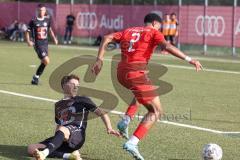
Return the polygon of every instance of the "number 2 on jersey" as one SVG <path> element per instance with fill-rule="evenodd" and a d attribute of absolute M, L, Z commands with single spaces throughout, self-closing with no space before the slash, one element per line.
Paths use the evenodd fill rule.
<path fill-rule="evenodd" d="M 140 33 L 132 33 L 132 37 L 130 41 L 130 46 L 129 44 L 128 52 L 133 52 L 136 50 L 133 48 L 133 44 L 137 42 L 138 40 L 139 42 L 140 37 Z"/>

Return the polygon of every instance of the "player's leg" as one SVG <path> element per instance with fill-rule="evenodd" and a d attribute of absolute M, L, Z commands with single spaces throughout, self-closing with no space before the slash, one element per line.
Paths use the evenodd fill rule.
<path fill-rule="evenodd" d="M 166 41 L 170 43 L 170 36 L 169 35 L 165 35 L 164 37 Z M 167 51 L 163 49 L 161 52 L 163 54 L 168 54 L 168 52 Z"/>
<path fill-rule="evenodd" d="M 67 25 L 65 29 L 64 40 L 64 44 L 67 44 L 68 34 L 68 27 Z"/>
<path fill-rule="evenodd" d="M 131 154 L 138 160 L 142 160 L 144 159 L 141 155 L 138 150 L 138 146 L 137 146 L 139 142 L 140 141 L 145 137 L 149 130 L 153 125 L 160 117 L 161 114 L 163 113 L 160 101 L 158 96 L 156 97 L 155 97 L 150 101 L 144 104 L 145 107 L 147 108 L 148 112 L 144 117 L 135 131 L 128 141 L 123 145 L 123 148 L 129 152 Z"/>
<path fill-rule="evenodd" d="M 152 126 L 159 118 L 162 113 L 161 103 L 160 102 L 157 91 L 156 90 L 158 87 L 152 85 L 151 81 L 150 80 L 147 75 L 147 72 L 143 71 L 138 71 L 140 72 L 135 72 L 133 73 L 133 77 L 129 79 L 129 82 L 133 84 L 131 89 L 134 95 L 138 102 L 142 104 L 147 108 L 148 112 L 144 117 L 132 136 L 130 138 L 124 145 L 123 148 L 129 152 L 131 154 L 137 159 L 139 160 L 143 160 L 144 159 L 141 155 L 138 150 L 138 142 L 146 135 L 148 131 Z M 134 79 L 133 80 L 134 75 L 138 78 Z"/>
<path fill-rule="evenodd" d="M 64 142 L 58 149 L 54 151 L 50 154 L 47 156 L 50 158 L 63 158 L 71 160 L 82 160 L 80 155 L 79 150 L 73 150 L 73 149 L 69 147 L 67 142 Z M 33 157 L 36 152 L 44 150 L 47 146 L 47 144 L 54 138 L 52 137 L 49 138 L 37 144 L 30 144 L 28 147 L 28 151 L 27 151 L 29 155 Z"/>
<path fill-rule="evenodd" d="M 72 42 L 72 29 L 73 29 L 70 25 L 69 27 L 69 32 L 68 43 L 71 44 Z"/>
<path fill-rule="evenodd" d="M 38 85 L 39 79 L 42 74 L 43 73 L 45 68 L 50 62 L 50 60 L 48 56 L 48 50 L 47 46 L 43 46 L 45 47 L 36 47 L 35 50 L 37 52 L 38 56 L 41 60 L 41 63 L 37 69 L 35 74 L 32 79 L 31 83 L 34 85 Z"/>
<path fill-rule="evenodd" d="M 32 144 L 28 145 L 27 151 L 30 156 L 33 156 L 35 150 L 38 149 L 40 150 L 46 148 L 46 145 L 39 143 L 37 144 Z"/>
<path fill-rule="evenodd" d="M 144 117 L 140 123 L 138 127 L 135 131 L 133 135 L 134 136 L 140 140 L 147 134 L 147 132 L 160 117 L 163 113 L 163 112 L 160 101 L 159 96 L 155 97 L 150 101 L 143 105 L 147 108 L 148 112 Z M 132 142 L 131 139 L 128 141 Z"/>
<path fill-rule="evenodd" d="M 54 151 L 50 154 L 47 156 L 50 158 L 61 158 L 71 160 L 82 160 L 81 157 L 79 150 L 74 150 L 68 146 L 67 142 L 64 142 L 61 146 L 61 147 Z"/>
<path fill-rule="evenodd" d="M 59 126 L 56 132 L 55 131 L 55 135 L 50 139 L 48 143 L 46 143 L 46 148 L 42 151 L 38 151 L 40 150 L 36 149 L 33 155 L 34 156 L 36 160 L 44 160 L 47 156 L 51 154 L 60 147 L 63 143 L 63 142 L 68 140 L 70 135 L 70 133 L 69 129 L 63 126 Z"/>
<path fill-rule="evenodd" d="M 175 37 L 176 36 L 172 35 L 170 37 L 170 42 L 174 47 L 176 45 L 175 41 Z"/>
<path fill-rule="evenodd" d="M 123 137 L 127 139 L 129 138 L 128 133 L 128 126 L 131 121 L 134 117 L 134 116 L 136 113 L 140 105 L 140 103 L 134 98 L 131 103 L 127 109 L 127 110 L 125 114 L 126 115 L 123 115 L 122 119 L 118 122 L 117 127 L 122 135 L 123 135 Z"/>
<path fill-rule="evenodd" d="M 61 152 L 64 153 L 62 156 L 64 159 L 77 160 L 82 160 L 80 155 L 79 150 L 83 145 L 85 141 L 85 132 L 80 129 L 80 128 L 75 126 L 69 125 L 70 126 L 65 126 L 69 129 L 70 133 L 70 136 L 68 140 L 69 141 L 65 141 L 62 146 L 55 151 L 55 153 L 53 151 L 53 154 L 60 154 Z"/>

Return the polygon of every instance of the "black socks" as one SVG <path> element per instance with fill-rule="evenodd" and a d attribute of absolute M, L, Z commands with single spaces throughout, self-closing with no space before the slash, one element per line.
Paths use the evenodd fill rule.
<path fill-rule="evenodd" d="M 49 150 L 49 154 L 50 154 L 54 151 L 61 146 L 64 141 L 64 133 L 61 131 L 57 131 L 55 134 L 55 135 L 52 140 L 48 143 L 47 147 Z"/>
<path fill-rule="evenodd" d="M 43 72 L 46 66 L 44 63 L 41 63 L 36 72 L 37 77 L 38 76 L 42 76 L 41 75 Z"/>

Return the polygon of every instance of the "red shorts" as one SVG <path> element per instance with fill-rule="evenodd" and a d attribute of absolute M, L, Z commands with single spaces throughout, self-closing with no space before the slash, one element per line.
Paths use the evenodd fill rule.
<path fill-rule="evenodd" d="M 117 78 L 121 85 L 128 89 L 132 91 L 139 103 L 143 104 L 147 104 L 150 101 L 155 97 L 158 96 L 157 89 L 159 87 L 153 86 L 151 81 L 148 77 L 147 74 L 146 67 L 140 66 L 142 67 L 118 67 L 117 72 Z"/>

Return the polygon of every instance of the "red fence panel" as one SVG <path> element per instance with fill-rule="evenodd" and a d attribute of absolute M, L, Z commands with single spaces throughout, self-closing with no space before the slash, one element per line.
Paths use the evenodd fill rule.
<path fill-rule="evenodd" d="M 204 34 L 206 37 L 206 42 L 208 45 L 225 46 L 232 47 L 232 36 L 235 35 L 235 43 L 237 47 L 240 47 L 240 7 L 236 7 L 236 12 L 235 22 L 233 19 L 233 7 L 208 6 L 206 10 L 206 15 L 204 18 L 204 6 L 160 6 L 128 5 L 130 6 L 122 5 L 83 5 L 77 4 L 72 6 L 69 4 L 62 4 L 58 5 L 54 4 L 46 4 L 47 8 L 53 19 L 54 28 L 55 28 L 58 34 L 63 35 L 65 30 L 66 16 L 72 11 L 76 18 L 76 22 L 73 31 L 73 35 L 79 37 L 95 37 L 99 35 L 103 35 L 107 33 L 123 29 L 132 26 L 139 26 L 143 25 L 143 19 L 145 15 L 150 12 L 155 12 L 162 16 L 166 13 L 180 13 L 179 21 L 180 23 L 180 42 L 188 44 L 203 44 Z M 0 27 L 8 26 L 14 20 L 19 17 L 21 22 L 28 23 L 32 17 L 36 14 L 37 3 L 22 3 L 22 1 L 18 7 L 18 3 L 0 3 Z M 233 21 L 234 23 L 234 31 L 233 28 Z"/>

